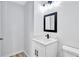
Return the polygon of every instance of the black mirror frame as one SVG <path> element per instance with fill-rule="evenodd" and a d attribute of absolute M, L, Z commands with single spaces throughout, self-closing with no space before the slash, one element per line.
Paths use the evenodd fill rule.
<path fill-rule="evenodd" d="M 51 14 L 44 15 L 44 31 L 47 32 L 55 32 L 56 34 L 57 30 L 57 12 L 53 12 L 55 13 L 49 13 Z M 55 30 L 49 30 L 45 29 L 46 27 L 45 23 L 46 25 L 45 19 L 47 16 L 51 16 L 54 15 L 54 21 L 55 19 L 54 24 Z"/>

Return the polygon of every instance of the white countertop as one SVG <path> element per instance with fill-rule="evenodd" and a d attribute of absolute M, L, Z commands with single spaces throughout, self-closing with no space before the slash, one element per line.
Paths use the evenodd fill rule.
<path fill-rule="evenodd" d="M 57 42 L 57 39 L 53 38 L 47 39 L 42 39 L 34 38 L 33 41 L 37 42 L 46 46 L 46 45 L 50 45 L 49 44 Z"/>

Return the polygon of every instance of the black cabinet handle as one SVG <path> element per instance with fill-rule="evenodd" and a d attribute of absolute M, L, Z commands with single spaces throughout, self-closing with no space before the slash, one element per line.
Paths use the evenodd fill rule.
<path fill-rule="evenodd" d="M 38 56 L 38 50 L 35 49 L 35 55 Z"/>
<path fill-rule="evenodd" d="M 36 54 L 36 48 L 35 50 L 35 56 Z"/>
<path fill-rule="evenodd" d="M 37 52 L 37 57 L 38 55 L 38 50 Z"/>

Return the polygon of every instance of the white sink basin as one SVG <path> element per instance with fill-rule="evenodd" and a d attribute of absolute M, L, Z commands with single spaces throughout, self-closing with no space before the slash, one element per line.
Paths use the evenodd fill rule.
<path fill-rule="evenodd" d="M 34 38 L 33 41 L 35 41 L 39 43 L 44 45 L 48 45 L 52 43 L 57 42 L 57 39 L 53 38 L 47 39 L 41 39 L 43 38 L 39 39 Z"/>

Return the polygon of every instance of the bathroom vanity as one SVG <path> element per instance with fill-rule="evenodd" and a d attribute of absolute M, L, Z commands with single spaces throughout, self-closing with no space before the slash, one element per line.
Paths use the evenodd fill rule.
<path fill-rule="evenodd" d="M 32 42 L 32 56 L 35 57 L 56 57 L 57 55 L 57 46 L 58 42 L 57 44 L 57 39 L 51 38 L 49 39 L 33 39 Z"/>
<path fill-rule="evenodd" d="M 35 57 L 56 57 L 57 56 L 57 52 L 58 42 L 56 38 L 50 38 L 50 35 L 48 34 L 44 36 L 48 38 L 39 38 L 41 37 L 37 38 L 34 38 L 32 41 L 32 56 Z M 44 15 L 44 24 L 43 22 L 44 25 L 43 30 L 44 32 L 48 32 L 57 33 L 57 12 L 53 12 L 55 13 L 52 13 Z"/>

